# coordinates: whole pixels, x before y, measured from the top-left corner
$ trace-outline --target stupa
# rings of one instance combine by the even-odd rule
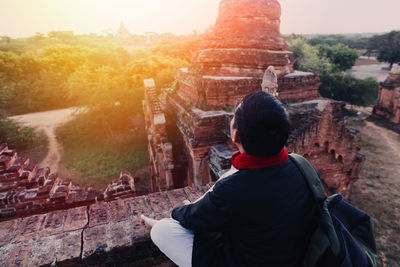
[[[180,187],[205,184],[216,179],[230,167],[230,157],[236,149],[229,139],[229,122],[233,115],[234,107],[249,93],[262,90],[272,91],[282,102],[289,106],[298,103],[302,105],[291,109],[291,116],[304,124],[294,123],[294,132],[289,145],[292,151],[311,157],[323,158],[319,153],[326,153],[329,158],[333,157],[331,169],[341,172],[326,183],[327,191],[349,193],[351,185],[358,176],[358,171],[362,166],[363,158],[357,151],[358,132],[350,132],[344,128],[340,102],[326,100],[313,101],[320,97],[318,91],[320,80],[317,74],[293,71],[294,58],[293,53],[289,51],[280,30],[281,7],[277,0],[221,0],[219,10],[219,14],[212,32],[204,38],[203,47],[194,55],[190,67],[177,71],[176,78],[178,82],[176,88],[165,90],[160,100],[154,95],[155,89],[151,82],[147,81],[146,96],[144,107],[149,138],[149,143],[151,174],[151,191],[162,191]],[[160,106],[157,110],[151,109],[152,105]],[[161,113],[165,120],[160,121]],[[328,131],[339,131],[333,134]]]

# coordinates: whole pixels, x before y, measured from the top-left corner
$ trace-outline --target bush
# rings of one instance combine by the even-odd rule
[[[23,149],[31,145],[36,141],[36,137],[35,130],[32,128],[27,127],[23,127],[14,121],[8,118],[4,113],[0,113],[0,143],[7,143],[11,147],[17,149]]]

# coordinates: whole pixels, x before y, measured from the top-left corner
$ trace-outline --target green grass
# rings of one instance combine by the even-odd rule
[[[85,187],[92,187],[98,189],[103,189],[113,180],[118,178],[121,170],[127,170],[133,173],[148,163],[147,140],[145,130],[136,128],[135,132],[129,131],[129,124],[125,127],[116,127],[112,125],[105,126],[97,122],[99,121],[93,113],[79,115],[73,120],[57,129],[57,138],[63,146],[64,152],[61,162],[60,174],[64,176],[68,175],[75,183]]]
[[[17,149],[18,153],[18,155],[23,156],[25,156],[29,158],[31,163],[32,162],[38,164],[42,161],[43,161],[46,156],[48,152],[48,141],[47,137],[43,131],[37,131],[36,129],[35,133],[36,135],[33,142],[19,149]]]

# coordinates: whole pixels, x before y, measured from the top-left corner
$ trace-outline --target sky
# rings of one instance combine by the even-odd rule
[[[0,36],[25,37],[35,35],[36,32],[47,33],[51,31],[66,30],[72,30],[75,34],[94,33],[99,34],[107,32],[115,33],[122,21],[131,33],[140,34],[148,32],[183,34],[188,34],[194,31],[202,32],[211,24],[215,22],[218,11],[219,0],[0,0]],[[282,7],[281,32],[286,34],[291,33],[319,33],[323,34],[332,33],[387,32],[393,30],[400,30],[399,12],[400,8],[400,0],[280,0]]]

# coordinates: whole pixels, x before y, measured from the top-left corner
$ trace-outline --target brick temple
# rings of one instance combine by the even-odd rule
[[[293,70],[293,53],[288,51],[284,38],[280,33],[281,6],[276,0],[221,0],[218,17],[212,32],[205,39],[201,50],[196,53],[189,68],[179,70],[176,76],[178,84],[176,89],[166,89],[159,98],[156,94],[155,85],[150,79],[145,82],[145,93],[144,110],[149,140],[149,146],[151,173],[151,191],[155,192],[188,186],[206,184],[217,179],[231,166],[230,157],[236,149],[229,139],[229,122],[233,115],[233,108],[249,93],[261,90],[265,90],[277,96],[279,100],[287,105],[293,125],[293,129],[288,146],[289,150],[306,156],[318,169],[325,184],[326,191],[331,194],[339,192],[348,198],[353,184],[357,179],[365,158],[358,152],[359,132],[344,127],[341,103],[321,98],[318,92],[320,80],[318,75]]]
[[[385,81],[380,84],[379,94],[377,102],[373,110],[372,118],[385,122],[388,127],[400,133],[400,65],[394,65],[389,75]]]

